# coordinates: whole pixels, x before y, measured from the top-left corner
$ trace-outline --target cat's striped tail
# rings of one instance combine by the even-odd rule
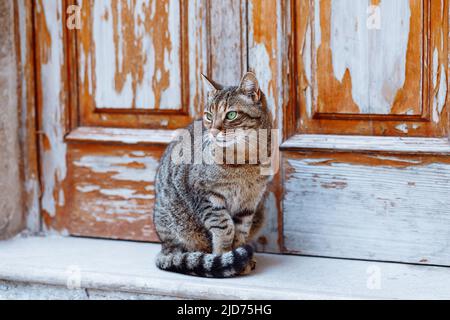
[[[243,272],[251,262],[254,250],[251,245],[245,245],[223,254],[210,254],[199,252],[160,252],[156,259],[156,266],[161,269],[174,272],[204,277],[224,278],[236,276]]]

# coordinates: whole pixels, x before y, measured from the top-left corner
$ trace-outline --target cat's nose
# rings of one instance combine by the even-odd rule
[[[215,128],[211,128],[210,130],[210,134],[211,133],[213,137],[216,137],[220,131],[221,130],[219,130]]]

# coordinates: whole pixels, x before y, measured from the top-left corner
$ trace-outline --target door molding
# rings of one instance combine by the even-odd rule
[[[420,49],[422,53],[420,70],[421,84],[419,91],[412,92],[413,95],[421,95],[421,112],[417,114],[411,114],[409,108],[409,100],[403,95],[398,104],[396,99],[391,106],[390,113],[380,114],[374,113],[334,112],[323,110],[318,110],[317,53],[323,45],[325,40],[321,39],[320,46],[316,44],[317,39],[316,28],[322,28],[322,21],[318,24],[317,18],[321,13],[317,13],[319,1],[309,0],[291,0],[291,8],[290,12],[291,20],[290,31],[292,35],[289,39],[289,54],[292,58],[289,66],[292,92],[284,114],[285,136],[287,138],[295,134],[335,134],[389,136],[415,136],[420,137],[441,136],[447,136],[449,132],[449,110],[447,101],[448,73],[448,0],[441,0],[434,2],[419,0],[415,2],[416,12],[420,2],[422,12],[421,16],[420,27],[415,27],[415,35],[420,29],[423,34]],[[409,77],[405,76],[404,87],[409,79],[415,83],[416,77],[410,78],[411,74],[416,74],[420,71],[413,71],[413,64],[407,56],[403,62],[405,66],[405,75],[409,69]],[[344,86],[345,79],[352,81],[348,66],[346,70],[347,75],[341,80],[335,79],[336,85]],[[343,95],[351,95],[345,99],[353,102],[351,87],[349,93],[342,87]],[[320,1],[321,6],[330,10],[331,2]],[[343,103],[343,107],[350,108],[350,103]],[[397,90],[396,96],[403,91],[403,87]],[[399,104],[403,111],[397,111]],[[412,46],[408,37],[408,47]],[[418,21],[414,20],[412,24],[417,25]],[[330,29],[329,23],[324,26]],[[442,107],[442,111],[435,112]],[[419,19],[417,13],[415,17]]]
[[[450,142],[448,138],[396,137],[357,136],[333,135],[298,134],[291,137],[281,144],[280,149],[288,151],[303,151],[308,150],[340,152],[351,152],[390,153],[446,155],[450,155]]]

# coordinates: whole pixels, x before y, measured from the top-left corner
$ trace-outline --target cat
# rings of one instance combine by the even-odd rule
[[[242,78],[239,85],[226,87],[215,82],[202,75],[204,81],[209,89],[202,119],[194,121],[187,129],[189,136],[195,135],[195,127],[200,128],[200,143],[195,138],[188,141],[188,150],[179,147],[183,139],[176,139],[169,144],[161,159],[156,175],[155,187],[156,195],[153,220],[159,237],[162,243],[162,248],[156,259],[156,266],[163,270],[198,276],[223,278],[249,273],[256,266],[253,257],[254,247],[251,242],[264,223],[264,203],[267,186],[270,176],[261,174],[262,159],[258,157],[255,161],[251,162],[250,151],[245,152],[244,161],[230,163],[224,155],[230,150],[237,156],[238,144],[243,144],[254,151],[260,147],[255,148],[246,138],[237,134],[238,130],[254,130],[265,129],[270,157],[270,132],[272,128],[272,119],[265,97],[260,88],[254,72],[247,72]],[[193,159],[199,152],[190,152],[198,146],[209,160],[196,163]],[[188,163],[174,163],[175,156],[182,156],[188,154]],[[222,155],[214,152],[222,150]]]

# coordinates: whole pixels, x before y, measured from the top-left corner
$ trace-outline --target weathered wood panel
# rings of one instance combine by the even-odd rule
[[[68,105],[67,74],[64,50],[64,35],[63,6],[61,1],[41,1],[35,2],[35,27],[36,37],[35,41],[36,53],[36,90],[38,113],[38,126],[39,138],[41,183],[42,189],[41,206],[43,218],[48,221],[56,217],[64,207],[67,194],[65,193],[64,184],[67,172],[66,156],[67,152],[67,146],[64,141],[64,136],[66,132],[66,126],[68,119]]]
[[[33,19],[32,2],[28,0],[15,1],[16,39],[16,44],[19,82],[18,91],[18,101],[20,117],[20,135],[22,159],[21,168],[22,166],[23,200],[24,210],[26,221],[27,229],[32,232],[38,232],[40,229],[40,208],[39,197],[40,193],[38,159],[38,151],[36,125],[35,84],[34,82],[35,70],[33,32]]]
[[[175,130],[163,130],[141,129],[112,128],[94,127],[78,127],[70,132],[66,137],[66,141],[71,142],[87,142],[105,144],[117,143],[122,144],[149,145],[165,145],[171,142],[178,132]]]
[[[294,118],[289,115],[291,89],[289,70],[290,64],[289,38],[291,34],[291,5],[289,1],[267,1],[249,0],[247,9],[248,33],[248,68],[256,74],[262,90],[265,94],[268,106],[272,114],[275,128],[280,129],[279,142],[283,139],[284,122]],[[277,173],[273,178],[269,191],[269,196],[266,203],[267,216],[264,232],[264,237],[260,239],[263,244],[266,239],[266,244],[260,248],[272,252],[280,252],[283,247],[283,226],[282,199],[283,185],[281,173]]]
[[[187,2],[176,0],[159,1],[153,0],[144,1],[86,1],[82,3],[82,29],[75,31],[79,49],[67,52],[75,56],[73,69],[78,71],[78,78],[70,80],[75,83],[79,83],[78,94],[78,102],[81,113],[81,122],[86,125],[133,127],[161,127],[172,128],[185,125],[191,121],[188,108],[189,100],[188,27],[187,22],[190,16]]]
[[[82,27],[78,32],[80,43],[79,69],[80,73],[80,78],[88,91],[82,94],[91,95],[95,108],[106,109],[173,109],[178,110],[182,109],[182,72],[183,68],[181,56],[182,43],[182,34],[185,30],[181,23],[181,15],[185,13],[179,0],[157,1],[153,0],[143,1],[85,1],[81,3],[83,16]]]
[[[159,108],[131,100],[121,106],[112,104],[107,109],[108,99],[116,98],[113,103],[123,102],[127,78],[131,79],[132,96],[136,97],[148,79],[144,76],[141,84],[139,73],[140,68],[150,71],[146,66],[135,65],[148,55],[152,55],[148,38],[155,33],[167,40],[166,28],[156,29],[162,22],[142,31],[139,18],[145,8],[146,14],[151,14],[152,8],[142,7],[135,1],[120,2],[82,2],[82,29],[77,31],[64,28],[64,6],[56,3],[38,3],[36,14],[39,126],[42,133],[41,150],[42,155],[43,217],[46,229],[51,232],[88,236],[153,241],[157,240],[152,223],[153,189],[153,175],[164,147],[172,138],[174,129],[184,126],[202,113],[205,94],[200,73],[211,74],[229,84],[234,84],[246,67],[245,26],[246,1],[231,1],[227,3],[199,1],[180,2],[178,22],[180,29],[180,62],[171,66],[170,72],[183,67],[177,74],[185,78],[180,91],[171,92],[184,103],[173,109],[160,104]],[[275,214],[260,239],[261,248],[267,251],[279,251],[280,232],[278,221],[281,217]],[[115,90],[116,73],[120,68],[122,90],[108,96],[104,93],[96,95],[100,80],[103,92]],[[275,186],[267,204],[269,210],[279,212],[279,204],[273,200],[281,195]],[[94,29],[108,28],[115,14],[112,30],[105,30],[104,35],[114,37],[112,42],[102,38]],[[124,59],[127,54],[134,65],[116,67],[116,58]],[[114,43],[115,32],[119,37],[117,53]],[[114,60],[109,69],[105,64],[112,56]],[[229,34],[228,38],[220,42],[220,34]],[[123,27],[133,25],[137,21],[137,30]],[[107,58],[105,50],[110,47],[113,52]],[[236,28],[231,29],[226,25],[230,20]],[[170,35],[171,44],[178,37]],[[165,46],[154,39],[154,45]],[[208,24],[212,17],[215,25]],[[233,10],[225,10],[229,4]],[[48,56],[51,47],[55,51]],[[139,16],[130,15],[132,11]],[[134,44],[136,51],[130,49]]]
[[[89,145],[81,144],[71,144],[69,149],[68,168],[68,195],[66,210],[70,215],[61,218],[65,223],[68,233],[78,235],[150,241],[158,241],[152,221],[152,214],[154,199],[154,178],[159,159],[165,147],[124,146],[96,144]]]
[[[208,25],[209,61],[209,74],[216,82],[228,85],[234,85],[238,83],[241,77],[247,68],[247,57],[246,53],[247,49],[246,6],[246,1],[242,0],[226,0],[224,1],[208,1],[208,12],[207,21]]]
[[[311,150],[320,151],[327,150],[337,152],[345,151],[366,153],[369,152],[376,152],[404,154],[419,154],[450,155],[450,142],[447,137],[439,138],[403,137],[389,137],[333,135],[298,134],[290,138],[281,145],[281,150],[296,150],[300,151]]]
[[[314,42],[316,53],[316,69],[314,73],[313,85],[317,86],[316,109],[317,113],[362,114],[399,114],[422,115],[422,75],[426,76],[424,53],[427,28],[423,25],[427,23],[424,12],[423,0],[410,0],[382,1],[370,11],[371,1],[334,0],[330,1],[318,1],[314,2]],[[405,97],[404,91],[409,92]]]
[[[284,163],[285,194],[283,203],[285,247],[287,251],[311,255],[445,265],[450,265],[450,200],[448,196],[450,183],[450,159],[446,157],[424,156],[395,156],[322,153],[286,153]]]
[[[206,93],[204,89],[201,73],[208,73],[208,43],[207,6],[205,1],[199,0],[188,1],[187,11],[189,16],[187,17],[188,23],[188,45],[187,49],[188,55],[189,74],[188,78],[189,86],[189,96],[188,107],[189,113],[193,118],[200,117],[203,112],[203,104],[206,98]]]
[[[290,102],[295,106],[290,113],[295,120],[287,119],[288,135],[298,132],[303,133],[376,135],[409,136],[446,136],[448,132],[448,109],[446,103],[448,80],[448,0],[428,1],[419,0],[389,1],[368,1],[350,2],[346,0],[294,0],[293,20],[292,27],[295,35],[292,43],[294,64],[293,81],[296,91]]]

